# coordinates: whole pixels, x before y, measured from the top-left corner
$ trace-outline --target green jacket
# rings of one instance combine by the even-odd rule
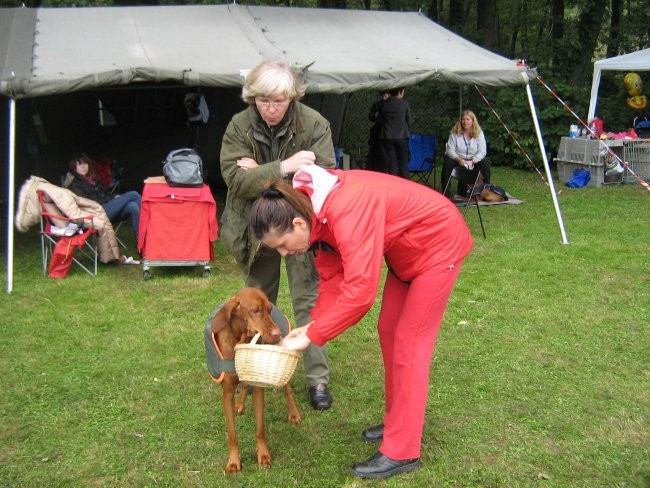
[[[281,161],[302,150],[310,150],[316,154],[316,164],[326,168],[335,168],[335,155],[329,122],[315,110],[295,101],[289,108],[284,122],[272,131],[263,121],[254,106],[250,106],[245,110],[235,115],[230,122],[223,137],[220,158],[221,173],[228,188],[227,198],[220,225],[220,238],[226,248],[245,269],[253,262],[259,243],[249,232],[249,217],[251,204],[260,194],[264,182],[272,178],[281,178]],[[236,160],[243,157],[252,157],[260,166],[252,170],[245,170],[237,166]],[[291,177],[284,177],[288,182]]]

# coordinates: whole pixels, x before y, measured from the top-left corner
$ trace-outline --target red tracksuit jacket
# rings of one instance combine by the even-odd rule
[[[310,195],[314,209],[310,239],[312,244],[326,243],[316,253],[315,265],[320,275],[319,294],[312,315],[313,322],[308,333],[310,340],[320,346],[359,321],[373,305],[379,286],[384,258],[391,271],[402,281],[409,282],[419,275],[439,271],[455,264],[470,252],[473,241],[463,216],[449,200],[439,193],[421,184],[386,174],[361,170],[326,170],[317,166],[310,166],[295,173],[293,187]],[[331,251],[322,249],[332,247]]]

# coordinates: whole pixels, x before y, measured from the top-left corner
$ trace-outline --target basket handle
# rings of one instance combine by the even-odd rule
[[[259,338],[260,338],[261,334],[259,333],[260,332],[256,333],[250,343],[250,345],[255,345]]]

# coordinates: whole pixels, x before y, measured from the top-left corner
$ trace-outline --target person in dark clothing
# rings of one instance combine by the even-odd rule
[[[373,124],[370,129],[368,142],[369,148],[366,160],[366,165],[365,169],[387,173],[387,164],[380,139],[381,124],[380,113],[381,107],[385,101],[390,97],[390,91],[381,91],[379,94],[380,98],[373,103],[370,109],[368,117]]]
[[[409,103],[404,98],[404,88],[392,90],[391,95],[381,106],[379,116],[381,120],[380,140],[388,163],[388,173],[394,175],[409,179],[408,163],[409,159],[409,143],[410,133],[409,128],[412,121]]]
[[[135,242],[138,243],[141,197],[137,191],[131,191],[117,195],[111,194],[101,182],[98,176],[92,160],[85,153],[79,153],[70,160],[69,171],[73,178],[66,187],[77,195],[100,203],[106,212],[108,218],[112,222],[130,219]]]

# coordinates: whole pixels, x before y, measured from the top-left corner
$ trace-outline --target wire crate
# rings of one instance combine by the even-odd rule
[[[623,149],[623,158],[633,172],[640,178],[646,181],[650,181],[650,138],[643,140],[629,140],[624,142]],[[629,183],[639,182],[626,167],[624,175],[624,182]]]

